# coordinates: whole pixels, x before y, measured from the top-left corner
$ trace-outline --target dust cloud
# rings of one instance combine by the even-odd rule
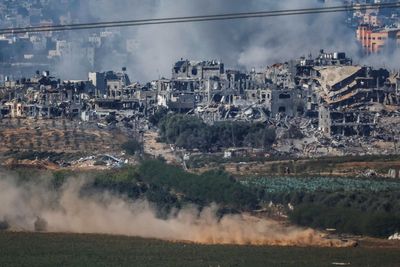
[[[320,233],[313,230],[284,225],[275,221],[257,218],[248,214],[217,216],[217,205],[212,205],[200,210],[194,206],[172,211],[166,219],[158,218],[156,210],[152,204],[145,200],[132,201],[122,196],[117,196],[107,192],[92,194],[84,194],[81,190],[85,184],[79,179],[71,179],[59,190],[51,190],[49,186],[40,182],[33,184],[16,184],[12,178],[0,179],[0,220],[6,221],[12,231],[34,231],[38,220],[46,222],[46,232],[53,232],[121,235],[205,244],[267,245],[290,246],[310,246],[339,247],[347,245],[338,240],[327,239]]]

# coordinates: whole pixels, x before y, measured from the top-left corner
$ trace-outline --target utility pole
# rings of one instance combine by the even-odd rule
[[[236,147],[235,142],[234,132],[233,125],[233,121],[231,121],[231,127],[232,141],[233,147]]]
[[[393,134],[394,144],[395,154],[397,154],[397,147],[396,140],[397,142],[395,134]]]
[[[377,88],[376,86],[377,92],[377,101],[375,102],[379,103],[379,78],[378,77],[376,78]]]

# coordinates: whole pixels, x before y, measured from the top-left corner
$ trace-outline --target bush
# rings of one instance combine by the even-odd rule
[[[72,172],[68,170],[58,170],[60,171],[55,171],[53,174],[52,185],[57,189],[62,187],[63,185],[67,180],[67,179],[73,175],[73,172]]]
[[[168,109],[164,107],[162,107],[158,109],[157,110],[154,114],[149,117],[149,122],[155,126],[157,126],[163,118],[167,115],[168,111]]]
[[[134,155],[138,152],[141,152],[143,149],[143,147],[141,143],[136,140],[130,140],[122,144],[122,149],[126,151],[129,155]]]

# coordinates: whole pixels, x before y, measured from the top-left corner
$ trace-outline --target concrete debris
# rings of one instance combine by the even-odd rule
[[[395,179],[400,178],[400,171],[399,171],[395,169],[390,169],[388,173],[388,178],[390,178]]]
[[[226,69],[225,65],[218,61],[200,61],[180,60],[173,65],[171,79],[163,78],[145,84],[133,83],[128,76],[125,68],[120,72],[89,73],[88,79],[80,81],[61,81],[54,78],[47,72],[16,81],[9,81],[1,86],[0,119],[17,119],[26,118],[35,119],[76,120],[85,125],[93,124],[100,129],[110,130],[119,129],[137,140],[143,140],[143,133],[150,129],[149,117],[162,107],[172,111],[196,116],[211,125],[220,121],[242,121],[262,124],[276,129],[277,140],[273,148],[276,153],[291,154],[295,156],[349,155],[390,154],[398,154],[397,144],[400,134],[400,120],[399,97],[400,75],[384,69],[376,69],[366,66],[354,65],[352,60],[343,53],[328,53],[322,50],[316,57],[309,56],[270,66],[263,71],[244,72]],[[119,165],[119,162],[109,158],[106,164]]]
[[[400,240],[400,233],[396,233],[392,235],[387,239],[390,240]]]
[[[105,154],[103,155],[99,155],[86,157],[78,159],[79,160],[72,161],[68,164],[74,168],[95,168],[95,167],[104,169],[105,168],[119,168],[125,165],[128,161],[127,159],[123,159],[111,155]]]

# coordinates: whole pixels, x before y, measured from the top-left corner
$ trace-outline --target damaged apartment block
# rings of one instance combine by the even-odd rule
[[[63,118],[78,119],[88,122],[99,122],[103,125],[119,123],[135,128],[139,119],[144,121],[161,106],[171,111],[197,116],[209,125],[219,121],[242,121],[262,123],[269,127],[275,127],[282,136],[290,129],[297,132],[296,136],[302,136],[309,138],[305,144],[311,150],[318,147],[318,142],[322,137],[343,136],[368,137],[390,139],[393,134],[386,132],[384,123],[390,120],[394,126],[398,117],[400,78],[399,73],[386,70],[357,65],[342,52],[328,53],[322,50],[315,56],[305,56],[286,62],[274,64],[262,70],[243,71],[227,69],[223,63],[215,60],[204,61],[180,60],[172,65],[170,78],[163,78],[143,84],[131,82],[125,68],[117,72],[113,71],[89,73],[87,80],[69,81],[56,80],[49,72],[37,73],[31,78],[14,81],[8,78],[0,88],[0,118]]]
[[[365,136],[370,136],[373,132],[375,128],[376,124],[376,118],[377,114],[371,113],[367,111],[347,110],[349,111],[337,111],[330,109],[328,105],[321,105],[319,112],[319,128],[326,136],[337,135],[350,136],[354,135]]]

